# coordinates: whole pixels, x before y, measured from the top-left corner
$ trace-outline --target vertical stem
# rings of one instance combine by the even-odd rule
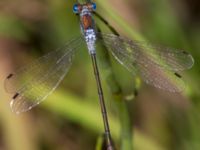
[[[101,109],[104,125],[105,133],[105,134],[107,146],[107,150],[114,150],[114,148],[112,144],[111,134],[110,131],[108,119],[107,114],[105,103],[104,99],[103,92],[101,84],[101,82],[98,69],[96,58],[96,54],[91,54],[91,56],[94,72],[96,80],[98,92],[99,98]]]
[[[121,146],[120,150],[133,150],[132,137],[132,133],[133,133],[132,131],[131,122],[128,109],[127,109],[128,107],[126,101],[121,99],[122,100],[120,100],[116,102],[117,104],[118,109],[119,113],[119,117],[121,125],[120,137],[121,139]]]
[[[130,118],[126,101],[123,100],[123,95],[121,87],[115,78],[115,77],[112,66],[111,65],[110,58],[107,49],[103,44],[102,47],[101,51],[98,53],[101,60],[100,59],[101,65],[102,67],[105,72],[106,79],[109,86],[111,90],[113,96],[117,105],[118,110],[119,114],[120,124],[121,128],[120,135],[120,140],[121,146],[120,150],[133,150],[133,145],[132,141],[133,141],[132,133],[132,128]]]

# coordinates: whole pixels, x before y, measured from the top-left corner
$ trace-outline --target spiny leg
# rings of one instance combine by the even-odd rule
[[[104,19],[99,13],[95,12],[94,11],[94,15],[102,21],[114,34],[120,36],[120,35],[115,28],[110,25],[107,20]]]

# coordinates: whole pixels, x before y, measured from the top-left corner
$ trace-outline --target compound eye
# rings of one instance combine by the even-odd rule
[[[76,3],[73,7],[73,11],[75,14],[79,13],[79,5],[77,4]]]
[[[92,7],[93,11],[95,11],[97,6],[96,7],[96,3],[92,3]]]

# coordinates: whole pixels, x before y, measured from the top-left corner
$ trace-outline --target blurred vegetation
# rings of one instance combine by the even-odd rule
[[[187,50],[194,56],[195,64],[192,69],[184,73],[185,80],[188,86],[186,90],[181,95],[164,92],[144,84],[139,89],[139,96],[133,97],[135,86],[140,81],[134,77],[111,57],[105,51],[103,47],[98,50],[100,69],[105,97],[109,111],[109,121],[111,125],[111,132],[117,149],[152,150],[200,150],[200,128],[199,124],[200,102],[200,81],[199,77],[200,73],[200,55],[199,51],[200,47],[200,2],[196,0],[191,1],[187,0],[141,0],[108,0],[96,0],[97,4],[97,12],[103,16],[121,34],[135,40],[145,40]],[[1,0],[0,3],[0,115],[0,149],[5,150],[83,150],[101,149],[102,140],[103,126],[97,96],[96,85],[90,60],[87,50],[84,48],[77,53],[72,66],[67,76],[56,91],[50,96],[41,105],[26,113],[18,116],[10,112],[9,103],[10,95],[4,92],[3,82],[6,76],[11,72],[21,66],[28,63],[50,51],[62,45],[71,38],[76,37],[80,35],[79,22],[77,16],[73,14],[72,7],[76,1],[54,0]],[[110,32],[108,28],[97,18],[95,18],[98,25],[103,32]]]

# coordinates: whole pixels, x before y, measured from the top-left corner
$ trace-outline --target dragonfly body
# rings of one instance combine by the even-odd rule
[[[73,39],[65,44],[64,46],[54,51],[52,51],[30,64],[7,76],[5,83],[5,90],[12,94],[12,99],[10,103],[12,111],[18,114],[29,110],[36,106],[52,93],[63,79],[71,66],[75,51],[84,43],[86,43],[89,53],[91,57],[94,71],[101,108],[104,124],[108,148],[109,150],[113,149],[107,116],[102,87],[96,59],[96,40],[102,42],[108,50],[114,57],[117,61],[125,67],[134,75],[138,74],[145,82],[158,88],[172,92],[180,92],[184,89],[185,85],[179,73],[184,70],[189,69],[193,66],[194,62],[192,55],[182,50],[178,50],[151,44],[144,42],[131,40],[121,36],[110,33],[108,34],[104,33],[100,33],[96,31],[95,23],[93,17],[93,12],[96,8],[96,4],[91,2],[83,4],[74,4],[73,11],[80,17],[80,26],[82,34],[80,37]]]
[[[71,66],[75,51],[84,43],[86,43],[90,55],[93,61],[93,65],[95,69],[95,75],[99,76],[96,60],[96,41],[101,41],[117,61],[125,67],[134,75],[138,74],[145,82],[158,88],[172,92],[181,92],[184,88],[184,84],[179,73],[184,70],[189,69],[193,66],[194,62],[192,55],[185,51],[155,45],[139,41],[135,41],[121,36],[110,33],[100,33],[96,31],[95,23],[93,17],[94,12],[97,4],[90,2],[83,4],[74,4],[73,11],[80,17],[80,26],[82,34],[80,37],[71,40],[64,45],[64,46],[41,57],[32,63],[8,75],[5,81],[5,88],[7,92],[12,93],[11,107],[14,112],[19,113],[27,111],[37,105],[53,92],[68,72],[68,71]],[[101,89],[98,94],[102,95]]]
[[[85,41],[87,45],[88,50],[91,57],[94,71],[97,87],[99,98],[101,109],[104,125],[106,141],[107,145],[107,150],[114,150],[112,143],[111,135],[110,132],[109,125],[106,108],[104,100],[103,92],[101,84],[100,76],[99,74],[98,67],[96,59],[96,52],[95,43],[97,39],[97,37],[95,27],[95,23],[92,16],[92,12],[95,11],[96,7],[96,4],[94,3],[88,3],[84,4],[75,4],[74,7],[74,12],[80,15],[80,25],[82,33],[84,37]]]
[[[95,47],[95,43],[97,38],[96,36],[95,23],[92,16],[92,10],[93,12],[96,8],[96,4],[94,3],[88,3],[84,4],[75,4],[74,7],[74,12],[78,14],[79,14],[80,18],[80,27],[83,35],[87,44],[88,49],[90,54],[96,53]]]

